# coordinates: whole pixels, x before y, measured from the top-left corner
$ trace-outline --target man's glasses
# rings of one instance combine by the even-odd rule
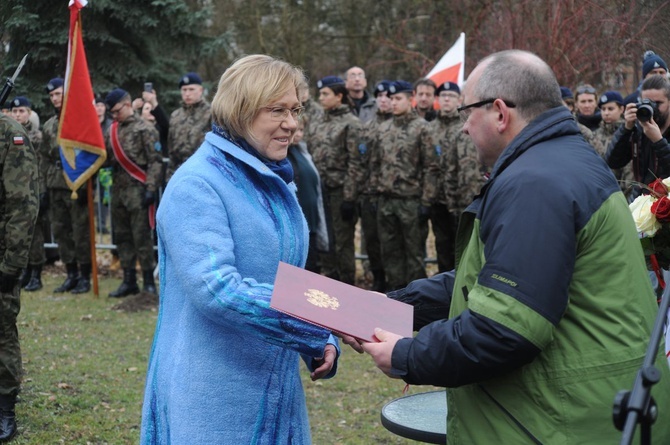
[[[285,107],[265,107],[265,109],[269,111],[272,120],[280,122],[286,120],[290,114],[293,118],[293,119],[297,121],[301,120],[304,113],[304,107],[298,107],[290,109]]]
[[[365,74],[363,73],[349,73],[347,76],[347,78],[351,79],[360,78],[365,78]]]
[[[126,105],[129,105],[126,103],[122,104],[117,108],[115,109],[110,109],[110,115],[113,116],[117,115]]]
[[[475,108],[479,108],[483,106],[489,105],[499,98],[492,98],[466,105],[461,106],[456,109],[459,113],[460,119],[463,124],[468,120],[470,115]],[[517,106],[513,102],[503,99],[501,99],[506,106],[510,108],[513,108]]]

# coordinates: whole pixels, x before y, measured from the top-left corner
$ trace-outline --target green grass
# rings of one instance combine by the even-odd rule
[[[157,312],[125,313],[110,309],[120,301],[108,298],[107,294],[119,285],[120,279],[106,278],[100,281],[100,298],[91,293],[78,296],[50,292],[64,280],[64,275],[45,273],[43,277],[45,286],[40,292],[22,292],[22,308],[19,318],[19,332],[23,349],[24,379],[17,409],[19,434],[12,444],[138,444],[144,381]],[[387,431],[380,423],[380,410],[385,403],[401,395],[405,382],[386,378],[374,365],[369,356],[357,354],[346,346],[340,359],[338,374],[334,379],[311,382],[307,372],[302,372],[310,417],[314,444],[412,444],[416,442],[400,438]],[[411,387],[410,393],[432,390],[432,387]]]

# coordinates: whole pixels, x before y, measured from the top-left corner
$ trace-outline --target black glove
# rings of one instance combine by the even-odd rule
[[[47,211],[49,207],[49,196],[47,192],[43,192],[45,193],[40,193],[39,198],[39,213],[41,214]]]
[[[340,212],[342,220],[346,221],[350,221],[354,219],[355,209],[355,203],[351,201],[343,201],[341,204],[340,208]]]
[[[143,208],[147,208],[156,202],[156,192],[147,190],[145,193],[142,205]]]
[[[11,275],[0,272],[0,293],[8,293],[12,292],[18,281],[18,275]]]
[[[425,223],[429,220],[431,212],[431,208],[427,206],[421,205],[419,208],[419,220],[421,223]]]

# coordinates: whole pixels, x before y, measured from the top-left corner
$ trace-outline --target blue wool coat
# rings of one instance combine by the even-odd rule
[[[300,354],[310,366],[312,357],[322,357],[327,343],[334,342],[330,332],[290,317],[268,307],[279,260],[302,267],[306,259],[308,238],[307,226],[295,195],[295,185],[287,184],[256,158],[220,136],[209,133],[200,148],[171,178],[158,210],[157,221],[161,294],[158,319],[149,365],[142,416],[141,444],[310,444],[310,437],[307,412],[299,372]]]

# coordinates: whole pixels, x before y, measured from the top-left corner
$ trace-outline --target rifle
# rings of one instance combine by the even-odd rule
[[[11,78],[8,77],[4,86],[0,94],[0,107],[4,105],[10,93],[14,86],[14,82],[18,76],[24,65],[26,61],[28,54],[26,54],[21,61],[18,66]]]

